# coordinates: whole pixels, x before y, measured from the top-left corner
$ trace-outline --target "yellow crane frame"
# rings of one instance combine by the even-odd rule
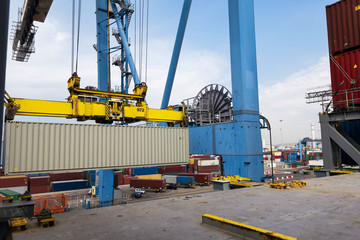
[[[182,111],[176,111],[170,105],[169,109],[150,109],[145,101],[147,87],[145,83],[137,85],[133,91],[133,94],[114,92],[99,91],[94,89],[84,89],[80,88],[80,79],[75,72],[68,81],[68,88],[70,95],[67,102],[16,98],[11,98],[7,92],[5,92],[5,104],[6,108],[5,117],[6,120],[13,120],[15,115],[56,117],[75,118],[79,121],[94,120],[99,123],[111,123],[115,121],[123,121],[129,123],[145,120],[146,121],[165,122],[169,125],[179,124],[186,127],[185,115],[184,111],[186,107],[182,103]]]

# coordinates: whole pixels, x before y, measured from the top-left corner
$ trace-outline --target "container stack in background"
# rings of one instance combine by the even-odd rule
[[[28,176],[24,175],[16,175],[14,176],[1,176],[0,179],[0,191],[3,190],[9,189],[10,190],[16,192],[20,194],[24,194],[28,189]]]
[[[209,173],[217,175],[221,175],[221,172],[222,160],[220,156],[203,154],[204,155],[191,155],[190,157],[189,172],[196,173]]]
[[[73,190],[84,189],[89,188],[89,182],[88,180],[84,180],[84,172],[80,171],[73,171],[75,172],[57,173],[52,173],[48,176],[50,176],[51,186],[51,191],[53,192],[64,191]]]
[[[330,61],[331,82],[333,97],[334,112],[360,111],[360,33],[360,0],[342,0],[333,4],[326,6],[327,23],[328,33]],[[360,121],[347,121],[342,123],[341,127],[351,138],[359,144],[360,142]],[[341,151],[342,164],[357,165],[345,152]]]
[[[50,192],[50,176],[46,176],[48,175],[44,176],[29,176],[29,182],[28,189],[30,194],[34,194]]]
[[[351,110],[353,107],[360,106],[360,93],[359,89],[360,85],[360,33],[360,0],[342,0],[333,4],[326,6],[327,23],[330,59],[331,82],[333,95],[337,92],[333,100],[334,110],[336,111]]]

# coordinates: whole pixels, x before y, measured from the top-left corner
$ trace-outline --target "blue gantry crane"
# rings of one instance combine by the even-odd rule
[[[224,171],[226,175],[238,175],[260,181],[263,176],[262,147],[260,130],[257,73],[255,40],[254,7],[253,0],[228,0],[230,36],[231,72],[232,94],[225,88],[217,84],[213,84],[206,87],[199,93],[192,105],[188,105],[185,114],[189,121],[190,144],[190,154],[216,154],[222,156],[224,164]],[[110,92],[111,88],[110,64],[110,55],[117,51],[121,54],[114,59],[113,64],[119,66],[121,70],[121,93],[127,93],[131,80],[137,87],[141,82],[130,50],[128,38],[131,16],[134,12],[130,0],[96,0],[97,41],[96,48],[98,60],[98,90]],[[192,0],[184,0],[183,8],[176,38],[174,49],[161,107],[167,109],[183,39]],[[103,206],[110,205],[113,197],[113,180],[114,170],[102,170],[98,172],[99,182],[99,199]],[[110,26],[115,26],[113,33],[118,44],[115,48],[110,46]],[[101,97],[100,101],[106,102],[106,97]]]
[[[262,146],[260,128],[257,72],[254,15],[254,0],[228,0],[230,40],[232,96],[226,88],[217,84],[212,84],[202,89],[192,102],[186,104],[187,109],[186,113],[189,118],[190,154],[214,154],[221,155],[224,163],[224,175],[238,175],[260,181],[264,177]],[[191,4],[191,0],[185,0],[171,63],[165,89],[161,108],[165,108],[168,104],[182,41]]]

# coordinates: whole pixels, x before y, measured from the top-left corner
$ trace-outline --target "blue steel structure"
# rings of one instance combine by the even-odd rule
[[[102,91],[111,91],[110,62],[110,51],[121,51],[121,63],[126,71],[122,72],[121,81],[121,90],[127,93],[129,85],[128,83],[129,75],[126,69],[131,68],[131,74],[135,84],[139,84],[140,82],[131,53],[128,42],[128,31],[130,18],[133,11],[129,0],[119,1],[109,0],[96,0],[97,42],[98,72],[98,89]],[[108,206],[112,204],[113,194],[114,174],[114,170],[99,170],[97,173],[99,177],[99,199],[101,206]],[[120,40],[120,45],[112,48],[110,46],[109,32],[110,24],[110,18],[114,19],[117,26],[121,41]],[[118,5],[114,4],[118,1]]]
[[[180,53],[184,36],[188,18],[192,1],[193,0],[184,0],[184,2],[180,20],[179,24],[176,38],[174,46],[173,53],[170,65],[163,97],[161,107],[161,109],[164,109],[168,107],[169,99],[170,97],[173,84],[177,66]]]
[[[112,169],[108,169],[106,170],[99,170],[97,174],[98,174],[99,180],[99,202],[102,207],[111,206],[112,204],[113,196],[114,174],[114,170]]]
[[[253,0],[228,0],[230,33],[231,69],[233,96],[233,122],[190,128],[190,153],[209,154],[217,154],[222,156],[224,164],[224,175],[238,175],[251,178],[256,181],[260,181],[264,175],[261,137],[260,130],[257,73],[255,38],[254,9]],[[128,18],[129,1],[126,1],[126,6],[120,6],[120,11],[114,0],[109,0],[114,14],[108,11],[108,2],[104,0],[97,0],[97,39],[98,65],[98,84],[99,90],[109,91],[111,87],[110,74],[109,17],[114,18],[121,38],[121,45],[115,49],[122,49],[121,57],[126,67],[130,67],[135,84],[140,83],[128,43]],[[183,8],[165,89],[161,108],[167,108],[169,99],[189,13],[192,0],[184,0]],[[113,197],[113,170],[100,170],[99,175],[99,199],[103,206],[107,206]],[[122,86],[122,90],[126,90],[126,86]],[[126,81],[122,79],[122,84]]]
[[[256,181],[261,181],[264,175],[262,147],[259,118],[258,84],[257,79],[256,51],[255,40],[254,5],[253,0],[228,0],[230,36],[231,66],[231,75],[233,103],[233,121],[228,123],[219,124],[197,127],[192,127],[189,129],[190,149],[190,154],[216,154],[222,156],[224,163],[224,172],[226,176],[231,175],[238,175],[250,178]]]

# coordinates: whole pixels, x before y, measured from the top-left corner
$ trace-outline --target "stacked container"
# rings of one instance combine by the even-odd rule
[[[190,169],[189,167],[190,172],[199,173],[204,173],[221,174],[221,163],[222,161],[220,156],[203,154],[204,155],[191,155],[190,158]]]
[[[25,175],[16,175],[12,176],[1,176],[0,179],[0,190],[3,190],[8,189],[19,193],[22,194],[26,192],[28,187],[28,177]]]
[[[360,0],[342,0],[333,4],[326,6],[327,23],[330,58],[330,63],[332,90],[334,96],[333,103],[335,111],[339,111],[348,110],[354,107],[360,107],[360,81],[359,83],[360,75]]]
[[[75,171],[71,172],[57,173],[52,173],[50,174],[51,190],[53,192],[62,191],[75,190],[80,189],[84,189],[89,187],[89,183],[88,180],[84,180],[84,172],[80,171]]]
[[[29,177],[29,190],[30,194],[34,194],[41,193],[50,192],[50,176],[39,176],[35,177]]]

